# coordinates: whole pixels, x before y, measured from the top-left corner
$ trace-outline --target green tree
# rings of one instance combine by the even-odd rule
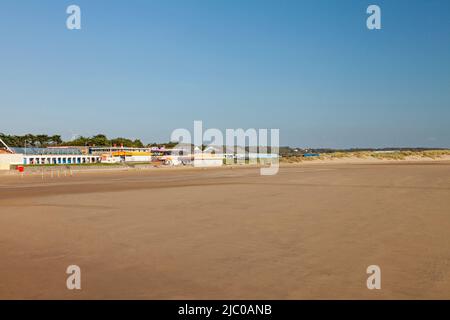
[[[36,139],[39,145],[39,147],[43,148],[48,146],[50,139],[48,135],[42,134],[40,134],[36,136]]]
[[[62,144],[63,141],[62,140],[60,135],[54,135],[50,137],[50,140],[53,145],[58,145]]]
[[[93,146],[107,146],[111,145],[111,144],[106,135],[102,134],[97,134],[97,135],[89,139],[89,144]]]

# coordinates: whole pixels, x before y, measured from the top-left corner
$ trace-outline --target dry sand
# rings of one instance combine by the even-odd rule
[[[160,170],[96,173],[78,173],[74,176],[41,180],[40,176],[0,178],[0,298],[5,299],[238,299],[365,299],[450,298],[450,162],[303,165],[283,167],[277,176],[260,176],[258,168],[189,170]],[[82,272],[82,291],[66,290],[66,267],[73,264],[80,265]],[[382,290],[368,290],[366,286],[366,267],[373,264],[380,265],[382,272]]]

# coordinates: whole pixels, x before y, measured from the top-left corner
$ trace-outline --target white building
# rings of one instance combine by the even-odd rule
[[[3,169],[8,169],[12,165],[59,165],[82,164],[87,164],[100,162],[100,156],[94,155],[86,155],[81,153],[80,149],[76,148],[60,147],[62,148],[9,148],[0,154],[0,161]]]
[[[30,154],[32,155],[26,154],[28,155],[22,155],[23,159],[22,164],[27,165],[41,165],[50,164],[57,165],[80,164],[87,164],[100,162],[100,156],[71,154],[69,155],[48,155]]]

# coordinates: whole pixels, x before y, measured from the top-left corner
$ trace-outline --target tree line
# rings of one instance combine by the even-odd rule
[[[112,139],[108,139],[106,135],[100,134],[90,137],[80,136],[72,140],[67,141],[63,141],[60,135],[50,135],[40,134],[36,135],[32,134],[18,135],[9,135],[0,133],[0,138],[10,147],[36,147],[40,148],[60,146],[112,146],[137,147],[144,147],[144,144],[138,139],[133,140],[120,137]],[[150,144],[152,146],[158,144]]]

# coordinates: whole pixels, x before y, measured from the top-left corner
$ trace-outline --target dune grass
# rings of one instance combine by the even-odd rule
[[[319,160],[332,160],[349,158],[368,159],[391,160],[408,160],[425,158],[434,159],[439,159],[446,156],[450,156],[450,150],[429,150],[425,151],[405,151],[383,152],[368,151],[346,152],[337,152],[322,154],[317,157],[311,157],[293,156],[280,158],[281,162],[288,163],[292,163],[307,162]]]

